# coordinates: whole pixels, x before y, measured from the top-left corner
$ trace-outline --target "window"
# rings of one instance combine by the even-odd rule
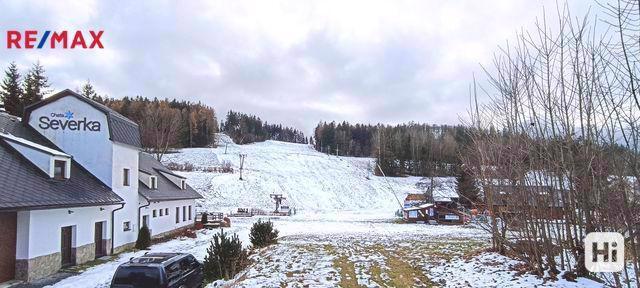
[[[124,168],[123,171],[123,186],[130,186],[130,179],[129,181],[130,175],[130,169],[126,168]]]
[[[160,287],[160,280],[161,278],[160,273],[160,269],[153,267],[148,267],[131,266],[127,267],[124,267],[116,270],[116,273],[112,283],[116,286],[135,287]]]
[[[131,231],[131,228],[130,221],[127,221],[123,223],[123,231]]]
[[[184,189],[182,190],[186,189],[186,181],[185,180],[181,180],[181,189]]]
[[[188,218],[190,220],[192,220],[192,207],[190,204],[188,207],[188,215],[189,213]]]
[[[165,208],[165,215],[169,215],[169,209],[167,208]]]
[[[64,180],[66,177],[66,161],[60,160],[54,160],[54,179],[60,180]]]
[[[159,216],[162,217],[163,215],[164,209],[160,209],[159,212]]]
[[[181,273],[180,264],[179,262],[175,262],[166,267],[165,269],[166,275],[168,282],[172,283],[179,279]]]
[[[183,221],[186,221],[187,220],[186,213],[186,206],[184,206],[182,207],[183,215]]]
[[[154,209],[152,213],[154,218],[158,217],[157,216],[157,210]]]
[[[175,220],[176,223],[179,223],[180,221],[179,212],[180,208],[178,207],[176,207]]]
[[[157,178],[155,176],[151,176],[150,179],[150,188],[153,189],[157,189]]]

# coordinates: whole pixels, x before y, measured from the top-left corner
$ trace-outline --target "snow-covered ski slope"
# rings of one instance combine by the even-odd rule
[[[419,181],[419,177],[386,178],[374,176],[370,171],[375,163],[373,159],[367,158],[344,157],[330,156],[316,151],[309,145],[270,141],[245,145],[236,145],[225,134],[218,134],[219,148],[197,148],[183,149],[178,153],[168,154],[163,157],[163,163],[175,162],[179,164],[192,163],[197,169],[220,166],[225,161],[229,161],[234,169],[234,174],[196,171],[192,172],[177,172],[189,178],[187,182],[206,198],[199,204],[206,210],[227,212],[238,207],[273,209],[274,203],[269,194],[283,194],[288,200],[291,207],[296,207],[297,212],[313,213],[335,211],[357,211],[386,210],[391,214],[400,207],[393,191],[401,202],[407,193],[418,193],[415,183]],[[243,176],[244,180],[239,181],[239,154],[246,154]]]

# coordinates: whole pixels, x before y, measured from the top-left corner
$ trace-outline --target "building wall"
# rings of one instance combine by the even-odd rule
[[[35,110],[31,114],[28,124],[54,143],[107,185],[117,194],[125,200],[125,205],[123,209],[116,211],[114,219],[114,246],[118,247],[127,245],[136,241],[138,228],[136,219],[137,215],[138,195],[138,148],[113,142],[109,138],[109,129],[107,117],[103,112],[72,96],[66,96]],[[41,123],[41,116],[61,121],[70,120],[62,116],[68,112],[74,113],[72,120],[79,120],[94,121],[100,123],[100,131],[60,129],[53,129]],[[123,186],[123,168],[129,168],[129,186]],[[129,223],[129,229],[125,232],[124,225],[125,221]]]
[[[100,207],[81,207],[77,208],[22,211],[17,213],[16,272],[17,278],[30,281],[55,273],[61,267],[61,227],[73,226],[72,244],[77,264],[92,260],[95,256],[94,231],[96,222],[104,222],[103,231],[107,253],[113,244],[115,254],[133,246],[137,238],[138,231],[143,215],[148,215],[153,235],[165,234],[192,225],[195,218],[195,200],[183,200],[152,203],[150,207],[142,208],[138,222],[138,207],[148,203],[138,195],[139,177],[139,148],[114,142],[109,139],[109,130],[107,116],[99,110],[72,96],[67,96],[32,111],[28,124],[54,143],[109,187],[125,201],[125,205],[114,214],[114,222],[111,221],[111,212],[121,205],[106,206],[101,212]],[[45,124],[54,120],[67,123],[71,120],[93,121],[100,124],[100,129],[96,131],[89,129],[53,129]],[[191,219],[183,220],[182,214],[183,206],[188,211],[191,205]],[[129,170],[129,184],[124,185],[124,168]],[[169,215],[159,216],[158,210],[169,208]],[[175,220],[176,207],[180,207],[180,218],[177,224]],[[157,216],[153,217],[154,208]],[[127,222],[129,229],[124,229]],[[111,234],[112,225],[115,233]]]
[[[104,229],[108,232],[112,209],[119,207],[112,204],[112,206],[92,207],[81,207],[43,210],[21,211],[18,212],[17,226],[17,244],[16,259],[27,259],[60,252],[61,242],[60,236],[61,232],[61,227],[70,226],[75,226],[74,232],[74,248],[95,242],[94,241],[94,226],[96,222],[106,222]],[[107,233],[105,239],[110,239],[110,233]],[[102,212],[99,208],[103,208]],[[72,211],[71,215],[68,211]]]
[[[109,139],[109,129],[106,115],[88,104],[72,96],[67,96],[32,111],[28,124],[59,147],[66,153],[73,155],[74,159],[98,178],[108,185],[111,181],[112,142]],[[94,121],[100,123],[100,131],[91,131],[82,129],[78,130],[64,129],[53,129],[44,125],[40,121],[41,117],[46,117],[50,120],[57,120],[61,121],[70,120],[62,116],[69,112],[73,113],[73,120],[77,121],[81,120]]]
[[[110,243],[110,237],[109,228],[111,212],[117,205],[98,207],[82,207],[25,211],[17,212],[16,273],[16,279],[32,281],[54,273],[61,268],[61,227],[73,226],[72,245],[77,265],[94,259],[95,253],[94,239],[96,222],[103,222],[102,236],[106,243]]]
[[[143,215],[148,215],[149,219],[149,227],[153,236],[172,231],[177,229],[186,227],[194,224],[195,220],[195,200],[178,200],[174,201],[152,202],[150,206],[141,209],[140,218],[140,223],[142,223]],[[175,215],[176,207],[180,207],[179,223],[176,223]],[[183,221],[182,208],[186,206],[187,216],[186,221]],[[164,214],[160,216],[159,209],[168,209],[169,215]],[[147,203],[141,196],[140,198],[143,205]],[[189,206],[191,206],[191,216],[189,220]],[[153,211],[156,210],[156,217],[153,217]]]
[[[16,212],[0,212],[0,283],[13,279],[15,275],[15,250],[17,245],[16,241],[17,217]]]
[[[125,204],[124,208],[115,212],[114,223],[114,246],[118,247],[136,242],[138,227],[137,217],[139,200],[138,191],[139,180],[138,182],[138,149],[134,147],[122,144],[113,143],[112,148],[112,182],[110,183],[112,190],[125,200]],[[129,186],[123,186],[123,168],[129,169]],[[124,231],[124,222],[130,222],[130,231]]]

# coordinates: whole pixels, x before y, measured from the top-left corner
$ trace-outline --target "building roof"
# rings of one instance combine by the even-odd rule
[[[426,195],[424,194],[408,194],[405,198],[404,202],[405,201],[426,201]]]
[[[28,122],[30,114],[32,111],[66,96],[72,96],[103,112],[107,117],[110,139],[115,142],[134,146],[139,148],[142,147],[140,139],[140,134],[138,125],[124,116],[102,104],[76,93],[69,89],[66,89],[25,108],[24,122]]]
[[[63,157],[70,158],[71,156],[65,153],[55,149],[50,148],[28,140],[15,136],[11,134],[2,132],[0,130],[0,138],[25,146],[29,147],[54,156],[59,156]]]
[[[164,201],[188,199],[199,199],[204,198],[192,188],[188,184],[186,189],[182,189],[172,182],[164,173],[184,178],[184,177],[174,174],[151,155],[140,151],[139,156],[139,170],[147,174],[152,175],[157,177],[157,189],[151,189],[144,183],[140,183],[139,188],[139,194],[149,201]]]
[[[0,182],[0,210],[18,210],[109,205],[123,203],[123,200],[106,185],[90,173],[75,161],[71,160],[71,178],[64,180],[55,180],[51,178],[11,146],[6,143],[7,138],[0,138]],[[22,138],[52,150],[61,150],[45,138],[37,133],[34,129],[21,123],[18,118],[0,112],[0,131]]]

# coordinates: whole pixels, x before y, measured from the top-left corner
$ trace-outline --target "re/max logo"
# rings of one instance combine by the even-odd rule
[[[41,49],[47,47],[53,49],[57,48],[70,49],[82,48],[83,49],[95,49],[93,48],[103,49],[104,47],[101,41],[104,31],[97,31],[89,30],[88,33],[79,30],[77,31],[45,31],[40,36],[38,31],[34,30],[16,31],[18,30],[8,30],[6,34],[7,38],[7,49]]]

